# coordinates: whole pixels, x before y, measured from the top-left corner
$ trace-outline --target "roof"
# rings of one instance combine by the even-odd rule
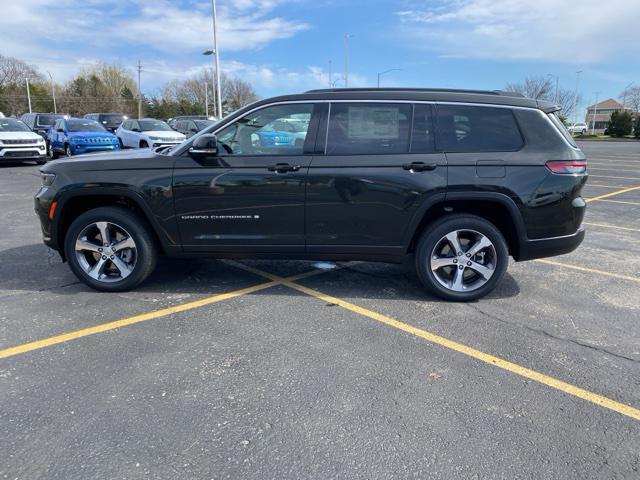
[[[593,109],[597,107],[599,109],[622,109],[624,108],[622,104],[616,100],[611,98],[609,98],[609,99],[601,101],[596,104],[588,106],[587,108],[589,109]]]
[[[495,90],[471,90],[437,89],[399,88],[354,88],[352,89],[326,89],[312,90],[299,94],[287,95],[261,100],[253,104],[254,107],[263,104],[276,102],[314,100],[384,100],[413,101],[428,101],[474,103],[481,103],[536,108],[548,111],[554,111],[558,109],[554,104],[524,97],[518,93]]]

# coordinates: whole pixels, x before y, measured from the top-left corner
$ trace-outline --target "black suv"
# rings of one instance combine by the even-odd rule
[[[580,191],[587,180],[586,159],[555,114],[558,106],[502,92],[411,89],[338,89],[313,91],[255,102],[171,149],[141,150],[86,156],[52,162],[41,168],[43,185],[34,199],[46,244],[58,251],[81,281],[101,291],[120,291],[134,288],[152,272],[158,256],[353,260],[399,262],[413,254],[418,275],[426,288],[445,299],[467,301],[481,297],[493,289],[506,272],[509,255],[519,261],[571,252],[585,237],[581,224],[586,207]],[[277,129],[283,121],[294,125],[290,132]]]
[[[123,113],[90,113],[85,115],[84,114],[84,118],[92,119],[103,125],[104,128],[113,133],[123,122],[129,118]]]

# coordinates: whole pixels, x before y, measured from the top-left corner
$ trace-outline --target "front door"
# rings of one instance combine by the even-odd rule
[[[261,107],[215,132],[218,138],[219,152],[215,157],[197,160],[185,153],[175,164],[173,187],[177,219],[185,251],[234,252],[250,247],[253,252],[303,252],[305,247],[304,226],[305,184],[312,153],[315,137],[312,119],[314,106],[310,103],[293,103]],[[288,131],[282,128],[283,121]]]
[[[326,139],[325,154],[315,156],[309,170],[306,217],[307,251],[311,253],[398,255],[403,253],[409,240],[412,223],[428,202],[443,199],[447,181],[446,157],[434,150],[434,130],[430,104],[355,102],[336,102],[331,104],[327,135],[318,134],[319,139]]]

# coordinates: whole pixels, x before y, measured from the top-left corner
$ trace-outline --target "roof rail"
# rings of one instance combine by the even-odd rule
[[[493,95],[525,98],[522,94],[515,92],[509,92],[501,90],[483,90],[461,89],[437,88],[381,88],[369,87],[367,88],[338,88],[314,89],[304,92],[307,93],[321,93],[354,92],[429,92],[434,93],[438,92],[449,93],[461,93],[472,94]]]

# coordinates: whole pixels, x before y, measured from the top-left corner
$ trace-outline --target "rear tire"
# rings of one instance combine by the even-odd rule
[[[121,150],[125,149],[125,147],[121,138],[118,138],[119,145]]]
[[[466,302],[476,300],[490,293],[502,279],[507,269],[508,261],[508,251],[506,243],[500,231],[491,223],[481,217],[466,214],[444,216],[435,221],[425,229],[419,241],[416,251],[416,271],[423,285],[437,296],[446,300]]]
[[[129,291],[142,283],[154,270],[157,259],[157,248],[146,221],[137,214],[125,208],[119,207],[100,207],[81,214],[71,225],[65,237],[64,246],[65,254],[72,272],[84,283],[97,290],[109,292]]]

